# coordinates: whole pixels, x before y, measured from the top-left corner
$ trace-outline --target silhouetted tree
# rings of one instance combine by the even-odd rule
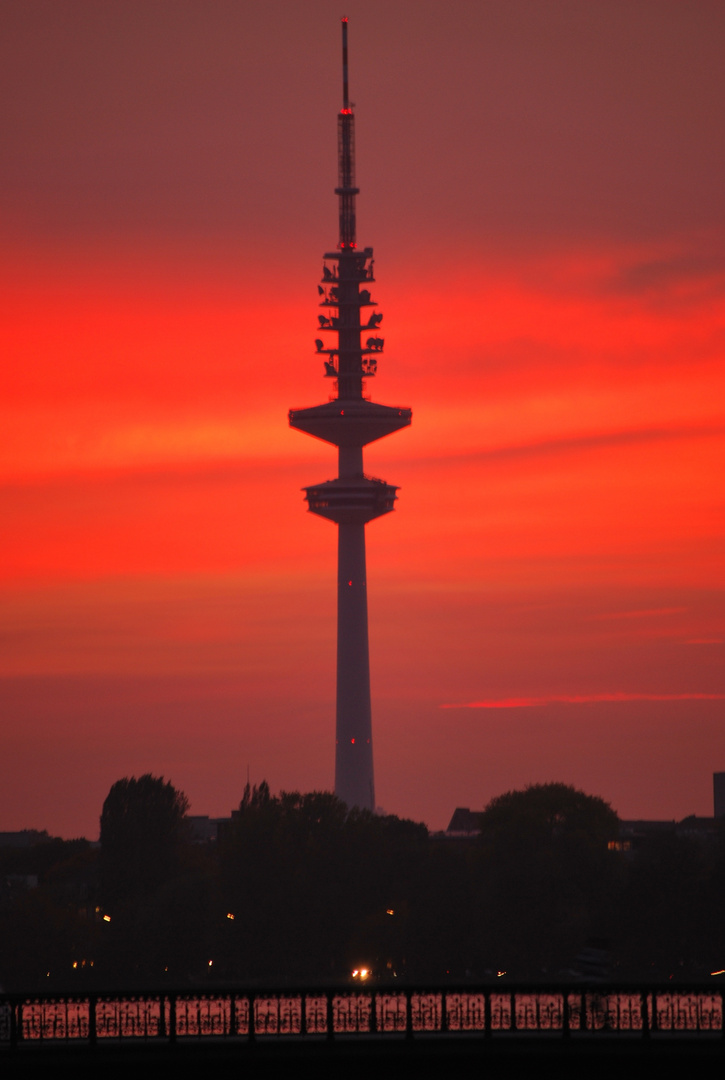
[[[149,893],[177,871],[181,847],[188,836],[186,817],[189,804],[186,796],[163,778],[146,774],[138,778],[125,778],[113,784],[104,803],[101,818],[101,900],[107,905],[138,893]]]
[[[412,864],[426,851],[427,831],[422,825],[357,810],[350,810],[332,794],[324,792],[270,794],[266,783],[256,788],[247,788],[232,825],[220,844],[220,878],[227,911],[235,916],[222,930],[229,977],[254,978],[340,978],[364,957],[370,965],[401,946]],[[397,911],[396,917],[386,915],[388,910]]]
[[[83,981],[86,974],[84,963],[95,956],[95,928],[92,915],[95,887],[97,854],[86,840],[65,841],[39,833],[40,842],[29,847],[0,849],[0,983],[6,990],[66,988]]]
[[[186,796],[163,778],[147,775],[120,780],[112,786],[104,804],[101,822],[100,898],[104,912],[110,915],[110,923],[106,924],[97,975],[100,984],[155,985],[170,980],[178,983],[200,980],[209,959],[209,938],[216,876],[213,859],[205,850],[191,844],[186,813],[189,805]]]
[[[577,842],[606,848],[608,841],[617,838],[619,827],[618,817],[609,804],[599,797],[592,796],[563,783],[548,783],[527,786],[523,791],[510,791],[491,800],[480,817],[481,839],[486,844],[499,837],[505,838],[506,843],[524,847],[554,842]]]
[[[607,937],[612,930],[612,904],[620,883],[621,861],[608,848],[608,842],[618,837],[618,816],[605,801],[560,783],[549,783],[507,793],[492,800],[481,816],[480,862],[482,909],[479,925],[479,960],[488,968],[508,970],[520,975],[535,976],[569,967],[589,936]]]
[[[420,981],[474,979],[505,969],[513,977],[566,976],[587,940],[610,938],[614,963],[612,974],[638,978],[694,977],[725,966],[725,921],[721,913],[725,873],[725,831],[706,840],[671,833],[644,838],[640,848],[623,854],[607,848],[618,833],[617,817],[604,801],[563,784],[543,784],[499,796],[483,811],[479,843],[430,839],[423,824],[348,808],[329,792],[271,794],[267,784],[246,788],[238,809],[216,846],[188,842],[185,796],[164,779],[147,775],[114,783],[103,807],[100,853],[83,841],[65,842],[48,839],[29,848],[0,851],[0,980],[8,988],[126,988],[239,981],[325,982],[348,978],[352,967],[365,963],[377,974]]]
[[[629,868],[627,886],[622,898],[621,913],[621,965],[624,973],[641,977],[670,979],[677,976],[704,977],[715,967],[721,967],[716,931],[722,920],[722,891],[713,896],[711,888],[716,850],[706,850],[694,837],[678,836],[673,832],[649,837],[637,852]]]

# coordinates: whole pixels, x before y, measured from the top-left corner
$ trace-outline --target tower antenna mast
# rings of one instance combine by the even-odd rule
[[[348,21],[346,17],[342,17],[342,63],[343,85],[343,109],[348,109],[349,105],[348,82],[348,43],[347,39]]]
[[[382,316],[370,294],[373,277],[373,248],[357,249],[355,196],[360,192],[355,183],[354,116],[349,100],[348,80],[347,19],[342,19],[343,106],[338,116],[338,166],[339,236],[337,249],[323,256],[319,326],[315,347],[323,362],[325,377],[332,379],[334,393],[325,404],[289,411],[290,426],[338,447],[338,478],[304,489],[309,511],[336,523],[338,530],[337,672],[335,794],[349,806],[375,810],[368,634],[365,537],[365,524],[394,510],[397,487],[364,474],[363,446],[411,424],[411,409],[374,404],[365,392],[366,380],[375,376],[385,340],[377,335]]]
[[[347,19],[343,17],[342,26],[343,106],[338,116],[338,186],[335,190],[339,197],[339,249],[356,249],[356,218],[355,197],[360,191],[355,185],[355,162],[354,113],[349,103],[348,82],[348,72]]]

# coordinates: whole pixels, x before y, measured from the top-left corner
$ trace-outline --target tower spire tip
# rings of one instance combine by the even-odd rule
[[[348,52],[347,35],[348,21],[347,17],[342,17],[342,56],[343,78],[343,111],[349,111],[348,76]]]

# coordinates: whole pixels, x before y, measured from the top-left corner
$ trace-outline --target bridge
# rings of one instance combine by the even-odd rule
[[[711,986],[616,986],[552,985],[548,987],[498,984],[484,987],[439,987],[357,986],[297,989],[188,989],[116,993],[0,994],[0,1061],[20,1050],[25,1058],[34,1049],[137,1046],[182,1047],[226,1044],[230,1046],[323,1044],[418,1043],[432,1050],[435,1044],[500,1044],[545,1039],[551,1043],[660,1043],[673,1047],[680,1039],[725,1048],[723,1021],[723,990]]]

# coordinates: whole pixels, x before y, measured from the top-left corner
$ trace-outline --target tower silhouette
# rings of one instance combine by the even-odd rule
[[[365,393],[365,379],[375,376],[384,341],[378,334],[383,314],[369,310],[377,306],[370,293],[374,269],[373,248],[357,249],[356,235],[354,119],[348,93],[347,19],[342,22],[343,106],[338,116],[338,167],[339,231],[338,250],[323,254],[323,278],[318,288],[321,309],[315,349],[323,361],[325,377],[333,379],[334,394],[326,404],[288,412],[291,426],[339,447],[338,478],[305,489],[309,511],[333,521],[338,527],[338,614],[335,794],[349,806],[375,810],[368,634],[365,535],[365,523],[393,511],[397,487],[363,473],[363,446],[411,424],[411,409],[374,404]]]

